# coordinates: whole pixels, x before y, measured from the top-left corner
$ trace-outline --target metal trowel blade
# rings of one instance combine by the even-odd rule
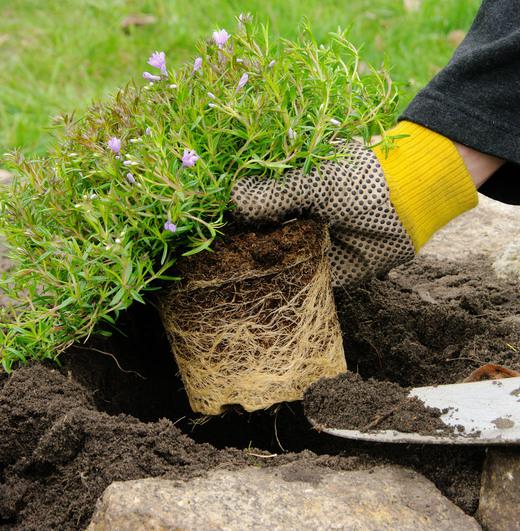
[[[375,430],[363,432],[357,430],[341,429],[322,425],[309,419],[315,428],[328,434],[343,438],[379,442],[433,444],[495,445],[504,444],[520,444],[520,377],[489,380],[475,382],[413,388],[408,395],[422,400],[426,406],[439,409],[444,412],[440,418],[446,425],[454,428],[453,434],[442,431],[437,435],[433,434],[424,435],[416,433],[407,433],[394,430]]]

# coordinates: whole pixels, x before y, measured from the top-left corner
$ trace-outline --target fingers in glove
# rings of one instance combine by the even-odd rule
[[[328,254],[331,270],[332,286],[347,288],[352,287],[364,280],[370,274],[370,269],[367,265],[365,258],[354,245],[342,242],[336,239],[331,234],[331,247],[328,252]]]
[[[353,226],[349,228],[341,227],[330,227],[331,245],[329,256],[331,267],[332,281],[333,287],[351,287],[371,277],[385,274],[394,267],[412,260],[415,255],[414,249],[405,233],[395,233],[390,225],[387,231],[365,231]]]
[[[292,215],[300,215],[307,205],[307,201],[303,192],[302,178],[299,171],[290,171],[283,175],[283,180],[262,179],[252,176],[244,177],[236,183],[232,191],[231,200],[236,206],[234,213],[235,218],[245,222],[260,222],[281,221]]]

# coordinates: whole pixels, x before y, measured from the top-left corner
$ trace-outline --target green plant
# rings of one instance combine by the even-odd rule
[[[241,15],[236,33],[230,36],[223,30],[213,33],[213,38],[200,43],[198,59],[174,71],[167,71],[164,54],[156,52],[149,60],[155,72],[143,74],[151,83],[140,88],[131,82],[108,103],[93,106],[84,117],[63,116],[63,126],[55,151],[44,160],[28,161],[18,152],[8,158],[17,175],[11,189],[2,191],[0,228],[5,236],[14,267],[0,285],[12,302],[0,315],[0,353],[4,369],[9,371],[16,360],[56,358],[73,343],[88,338],[94,330],[105,335],[115,323],[119,313],[135,301],[143,302],[143,292],[156,288],[156,280],[176,280],[168,274],[178,257],[208,249],[224,223],[224,213],[230,209],[229,198],[234,181],[244,175],[254,174],[277,179],[287,168],[300,167],[306,171],[325,160],[349,155],[333,149],[336,142],[360,136],[367,141],[373,134],[383,134],[394,118],[397,95],[385,71],[372,70],[360,76],[358,52],[343,32],[332,34],[327,44],[318,43],[305,23],[297,40],[270,41],[269,31]]]

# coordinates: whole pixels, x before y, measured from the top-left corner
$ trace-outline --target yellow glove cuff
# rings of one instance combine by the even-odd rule
[[[387,133],[391,135],[410,135],[394,141],[395,147],[386,156],[381,148],[375,147],[374,151],[383,169],[390,193],[390,199],[417,252],[435,232],[455,217],[477,205],[478,201],[477,191],[461,157],[452,141],[437,133],[412,122],[403,121]]]

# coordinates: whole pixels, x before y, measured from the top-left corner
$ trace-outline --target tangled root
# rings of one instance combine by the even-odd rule
[[[240,272],[237,278],[210,285],[206,281],[203,287],[190,285],[188,289],[171,289],[163,295],[159,304],[163,321],[193,410],[206,414],[220,414],[226,405],[240,404],[247,412],[266,408],[276,403],[302,399],[305,389],[320,378],[333,376],[346,371],[341,332],[336,313],[330,279],[330,269],[326,254],[327,236],[318,252],[293,266],[276,272],[249,272],[247,279]]]

